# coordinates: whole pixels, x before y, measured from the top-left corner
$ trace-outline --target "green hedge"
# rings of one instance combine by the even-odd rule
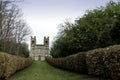
[[[57,67],[69,70],[76,71],[82,73],[86,73],[90,75],[99,76],[107,78],[110,78],[114,80],[119,80],[120,78],[120,45],[115,45],[113,46],[108,46],[110,47],[96,49],[85,52],[81,52],[77,54],[73,55],[63,58],[54,58],[46,57],[46,61],[52,65],[56,67]]]
[[[6,53],[0,52],[0,76],[1,80],[2,78],[6,79],[16,72],[17,71],[25,68],[26,67],[27,67],[32,64],[33,61],[32,58],[28,57],[30,58],[24,58],[17,56],[11,55]]]

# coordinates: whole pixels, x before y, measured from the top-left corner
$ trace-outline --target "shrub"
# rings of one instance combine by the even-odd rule
[[[56,67],[58,67],[64,69],[75,71],[82,73],[86,72],[86,64],[85,60],[86,62],[86,57],[85,53],[81,52],[83,53],[77,53],[79,54],[69,56],[65,58],[54,58],[46,57],[46,61],[52,65]]]
[[[120,80],[120,45],[113,45],[115,46],[111,46],[104,48],[100,48],[92,50],[85,52],[81,52],[77,54],[62,58],[54,58],[46,57],[46,61],[52,65],[56,67],[57,67],[73,71],[81,72],[82,73],[86,73],[90,75],[99,76],[106,78],[111,78],[113,80]]]
[[[32,64],[32,60],[33,62],[32,58],[28,57],[30,58],[24,58],[17,56],[11,55],[6,53],[0,52],[0,78],[5,78],[6,79],[16,72],[17,71],[25,68],[26,67],[27,67]]]

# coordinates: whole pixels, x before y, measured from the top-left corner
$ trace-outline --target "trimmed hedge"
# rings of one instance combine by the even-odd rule
[[[6,79],[16,72],[17,71],[25,68],[26,67],[27,67],[32,64],[33,61],[32,58],[28,57],[30,58],[24,58],[17,56],[11,55],[6,53],[0,52],[0,76],[1,80],[2,78]]]
[[[110,46],[105,48],[101,48],[93,50],[87,52],[86,58],[86,62],[88,71],[88,74],[93,75],[106,77],[110,77],[115,80],[120,80],[120,45],[113,45],[115,46]]]
[[[81,52],[77,54],[73,55],[63,58],[54,58],[46,57],[46,61],[52,65],[57,67],[70,70],[75,71],[82,73],[86,73],[90,75],[105,77],[110,78],[114,80],[120,80],[120,45],[116,45],[112,46],[108,46],[110,47],[96,49],[85,52]]]
[[[79,54],[69,56],[65,58],[54,58],[46,57],[46,61],[52,65],[63,69],[66,69],[74,71],[83,73],[86,72],[87,68],[86,70],[86,64],[85,64],[86,62],[86,58],[85,53],[77,53]]]

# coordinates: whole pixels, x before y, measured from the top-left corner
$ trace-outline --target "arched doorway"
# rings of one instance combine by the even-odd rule
[[[41,56],[39,54],[38,59],[39,60],[41,60]]]

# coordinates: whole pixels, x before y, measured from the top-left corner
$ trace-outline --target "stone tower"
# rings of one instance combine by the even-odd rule
[[[35,60],[45,60],[45,56],[49,56],[49,37],[44,37],[44,41],[43,39],[44,43],[42,44],[36,44],[36,36],[32,37],[31,35],[30,46],[31,44],[30,50],[31,48],[30,52],[30,56]]]
[[[31,35],[31,49],[33,49],[36,44],[36,36],[32,37]]]
[[[45,38],[47,37],[44,37],[44,44],[45,46],[49,46],[49,37]]]

